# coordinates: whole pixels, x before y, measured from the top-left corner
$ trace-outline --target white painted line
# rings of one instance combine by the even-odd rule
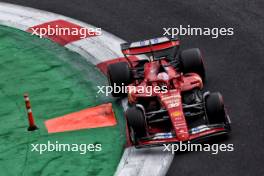
[[[59,17],[54,14],[47,12],[37,10],[30,8],[15,5],[11,4],[5,3],[0,2],[0,22],[1,24],[16,28],[23,30],[29,29],[28,28],[39,24],[58,19],[58,18]]]
[[[130,147],[125,149],[124,153],[115,174],[117,176],[161,176],[165,175],[168,169],[173,158],[173,155],[166,152],[162,152],[162,148],[155,148],[135,149],[134,147]],[[60,15],[44,11],[21,6],[5,3],[0,2],[0,24],[16,28],[24,31],[33,26],[34,26],[51,21],[62,19],[79,25],[85,27],[89,28],[94,26],[87,24],[77,20]],[[101,62],[123,56],[120,50],[120,44],[125,41],[107,32],[102,30],[102,35],[94,37],[84,39],[70,43],[65,46],[69,49],[78,53],[87,59],[87,61],[97,64]],[[127,101],[125,98],[122,102],[124,109],[127,109]]]
[[[171,163],[173,158],[171,153],[167,152],[163,152],[163,147],[147,148],[139,149],[135,149],[135,147],[130,147],[125,150],[125,151],[118,167],[115,175],[118,176],[164,176],[166,173]]]
[[[120,52],[120,48],[119,50],[115,50],[110,46],[111,44],[110,42],[106,43],[103,43],[103,39],[109,39],[106,37],[99,36],[97,37],[89,37],[84,39],[69,43],[70,44],[65,45],[65,47],[69,48],[69,49],[79,53],[84,57],[87,58],[92,58],[87,56],[92,56],[96,59],[91,62],[96,65],[100,63],[114,58],[123,57],[122,53]],[[113,42],[111,43],[115,43],[120,46],[120,42]],[[103,36],[106,33],[102,33]]]

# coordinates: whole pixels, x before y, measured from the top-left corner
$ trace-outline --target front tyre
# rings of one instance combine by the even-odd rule
[[[224,107],[224,104],[222,96],[219,92],[215,92],[208,95],[208,97],[206,97],[205,103],[206,108],[206,112],[208,119],[209,123],[212,124],[219,124],[227,122],[226,115]]]
[[[128,124],[132,129],[136,138],[140,138],[146,136],[147,133],[146,128],[146,121],[145,116],[142,110],[139,108],[135,106],[134,106],[127,109],[126,114]]]

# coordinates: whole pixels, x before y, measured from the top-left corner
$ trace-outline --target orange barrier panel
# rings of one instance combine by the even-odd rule
[[[48,120],[45,121],[45,124],[48,131],[48,133],[52,133],[77,130],[91,128],[96,128],[100,127],[113,126],[117,124],[114,113],[112,107],[112,103],[107,103],[109,104],[104,104],[94,107],[85,109],[78,112],[71,113],[63,116]]]

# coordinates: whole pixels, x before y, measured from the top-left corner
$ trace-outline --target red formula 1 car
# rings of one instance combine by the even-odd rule
[[[136,42],[121,44],[122,51],[128,62],[120,62],[108,65],[108,78],[110,86],[126,86],[128,92],[112,92],[112,96],[117,97],[127,95],[129,105],[126,111],[126,115],[129,138],[130,142],[137,147],[155,146],[170,143],[185,142],[189,141],[191,142],[217,135],[226,134],[231,130],[230,125],[230,120],[226,112],[221,94],[219,93],[211,93],[202,91],[205,74],[203,59],[200,50],[197,48],[179,51],[180,43],[178,39],[172,39],[165,37]],[[134,60],[135,54],[138,59]]]

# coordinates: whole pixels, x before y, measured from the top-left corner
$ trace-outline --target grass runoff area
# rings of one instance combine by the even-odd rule
[[[47,39],[41,39],[28,33],[7,27],[0,26],[0,135],[0,171],[1,175],[8,175],[15,176],[19,175],[32,176],[40,175],[44,176],[48,175],[57,176],[62,175],[66,176],[109,175],[113,175],[120,160],[125,142],[125,122],[121,107],[115,103],[111,97],[106,97],[102,94],[97,94],[97,85],[107,85],[106,78],[91,64],[79,55],[66,49]],[[81,130],[76,131],[48,134],[44,124],[45,119],[46,120],[107,102],[112,102],[118,123],[116,126]],[[41,154],[31,151],[31,144],[47,144],[47,141],[68,144],[102,144],[102,151],[83,154],[79,152],[45,152]],[[28,124],[27,117],[23,95],[26,91],[29,93],[33,114],[39,130],[32,132],[27,131]]]

